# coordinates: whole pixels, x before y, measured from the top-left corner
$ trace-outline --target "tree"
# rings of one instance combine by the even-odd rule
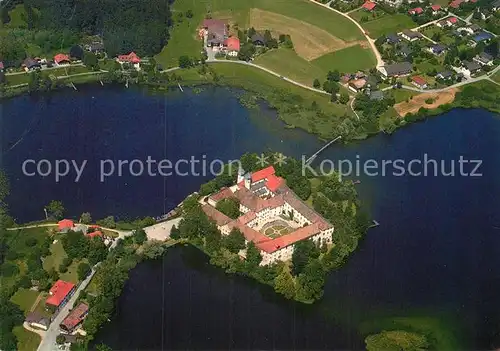
[[[180,230],[174,225],[173,225],[170,232],[170,238],[176,240],[180,239]]]
[[[83,57],[83,64],[93,70],[97,70],[99,67],[99,65],[97,57],[93,52],[85,52],[84,56]]]
[[[310,258],[317,258],[319,255],[319,251],[311,240],[303,240],[295,244],[294,251],[292,255],[293,273],[296,276],[302,273]]]
[[[349,96],[348,94],[343,92],[344,93],[341,93],[339,101],[342,104],[347,104],[347,103],[349,100]]]
[[[237,219],[240,215],[239,206],[240,205],[238,199],[234,198],[227,198],[217,202],[216,207],[216,209],[223,213],[227,216],[233,219]]]
[[[238,53],[238,59],[241,60],[248,61],[252,58],[255,53],[256,50],[254,45],[250,42],[247,42],[241,46],[240,50]]]
[[[79,60],[82,60],[84,56],[84,51],[82,47],[78,45],[73,45],[75,46],[72,46],[69,53],[70,57],[75,58]]]
[[[91,269],[90,265],[84,262],[83,262],[79,264],[77,269],[78,279],[80,280],[84,280],[91,271]]]
[[[47,206],[46,209],[50,217],[59,220],[63,218],[63,215],[65,210],[63,205],[61,201],[52,200]]]
[[[337,102],[338,99],[337,94],[336,92],[332,92],[331,94],[331,98],[330,101],[333,102]]]
[[[61,334],[59,334],[56,338],[56,343],[60,345],[64,344],[65,342],[65,337]]]
[[[288,299],[292,299],[295,295],[296,289],[294,280],[287,267],[284,266],[282,270],[279,274],[274,281],[274,288],[276,292],[282,294]]]
[[[112,348],[107,345],[103,343],[102,343],[98,345],[97,344],[96,349],[98,351],[113,351]]]
[[[313,87],[317,89],[321,87],[321,83],[320,83],[319,79],[316,78],[313,83]]]
[[[134,231],[133,237],[136,244],[141,245],[148,239],[147,236],[146,232],[142,229],[139,229]]]
[[[80,223],[86,224],[90,224],[92,220],[91,215],[89,212],[83,212],[80,218]]]
[[[394,330],[392,331],[384,331],[378,334],[370,335],[365,339],[366,347],[367,351],[423,351],[429,349],[429,344],[425,336],[411,332],[399,330]]]
[[[246,260],[246,262],[248,269],[256,269],[262,261],[262,257],[259,250],[251,240],[247,245]]]
[[[304,269],[303,273],[299,274],[298,281],[299,287],[297,293],[301,299],[308,301],[309,300],[316,300],[322,297],[323,293],[324,280],[324,276],[325,272],[323,267],[318,259],[311,259]]]
[[[112,229],[116,228],[116,224],[113,216],[109,216],[103,219],[104,220],[97,221],[97,224],[103,227]]]
[[[192,18],[193,16],[194,15],[192,10],[190,9],[189,8],[186,12],[186,17],[188,18]]]
[[[183,55],[179,57],[179,67],[184,68],[188,68],[192,66],[192,64],[191,60],[188,56],[184,55]]]
[[[340,72],[337,70],[333,70],[335,71],[329,71],[327,75],[327,79],[330,81],[338,82],[340,79]]]
[[[247,36],[248,34],[248,38],[250,38],[256,34],[256,29],[255,31],[254,27],[251,27],[248,31]]]
[[[237,253],[241,250],[245,248],[245,239],[241,231],[236,228],[233,228],[229,234],[228,236],[224,237],[224,245],[229,251],[233,253]]]

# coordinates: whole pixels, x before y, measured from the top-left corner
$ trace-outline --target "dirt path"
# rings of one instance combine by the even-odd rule
[[[433,109],[438,107],[441,105],[453,102],[455,98],[455,95],[458,90],[459,89],[453,88],[446,91],[435,93],[423,93],[415,96],[407,102],[401,102],[395,105],[394,106],[399,115],[403,117],[409,113],[416,113],[419,109],[423,107],[429,109]],[[425,101],[432,98],[433,102],[429,104]]]

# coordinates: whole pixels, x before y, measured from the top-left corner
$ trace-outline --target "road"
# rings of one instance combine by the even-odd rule
[[[384,66],[384,62],[375,44],[375,40],[374,40],[368,36],[363,28],[359,23],[349,16],[348,15],[329,6],[330,3],[324,4],[321,3],[314,0],[308,0],[311,2],[319,6],[321,6],[342,16],[348,19],[352,22],[359,28],[370,45],[372,50],[376,57],[377,63],[377,67],[379,67]]]

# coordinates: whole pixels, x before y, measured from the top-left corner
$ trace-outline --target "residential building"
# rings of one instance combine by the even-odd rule
[[[475,47],[478,43],[483,42],[487,42],[493,38],[494,37],[491,33],[483,31],[474,36],[471,41],[471,46]]]
[[[103,234],[102,231],[98,230],[94,230],[96,231],[93,231],[89,233],[85,234],[85,236],[90,238],[99,237],[103,238]]]
[[[228,37],[227,23],[225,21],[214,19],[204,19],[202,26],[204,28],[205,34],[207,37],[207,46],[213,47],[222,46],[224,42]]]
[[[257,46],[265,46],[266,42],[265,38],[262,34],[258,33],[256,33],[250,38],[252,43]]]
[[[435,15],[439,14],[442,9],[441,5],[436,4],[431,6],[430,7],[432,11],[432,14]]]
[[[227,235],[234,229],[240,230],[247,242],[253,242],[260,251],[262,256],[261,265],[267,265],[279,261],[286,261],[292,258],[295,243],[304,240],[311,240],[317,244],[323,243],[332,244],[333,226],[295,195],[293,191],[286,186],[285,180],[275,175],[274,167],[270,166],[259,171],[245,174],[240,169],[236,184],[228,188],[223,188],[220,192],[209,197],[208,203],[201,206],[206,215],[214,221],[223,235]],[[233,220],[216,209],[217,202],[228,197],[239,199],[241,216]],[[266,229],[278,222],[290,227],[291,233],[274,238],[264,234]],[[240,256],[245,257],[246,252],[242,249]]]
[[[436,79],[437,78],[445,80],[448,80],[452,78],[453,77],[453,73],[450,71],[442,71],[444,72],[440,72],[436,75]]]
[[[26,317],[25,322],[29,324],[32,327],[44,330],[47,330],[50,324],[50,320],[46,317],[37,312],[30,312]]]
[[[371,1],[366,1],[361,7],[367,11],[371,12],[375,9],[376,5],[376,3]]]
[[[446,47],[440,44],[434,44],[427,48],[428,51],[433,54],[439,56],[446,52]]]
[[[473,60],[482,66],[493,66],[493,56],[485,52],[483,52],[474,57]]]
[[[25,71],[29,71],[39,69],[41,68],[41,64],[38,61],[31,58],[28,58],[23,61],[22,67],[24,67]]]
[[[89,307],[86,303],[80,303],[77,307],[72,310],[62,322],[60,325],[60,329],[62,333],[69,334],[73,333],[82,323],[88,313]]]
[[[410,30],[404,30],[401,34],[402,37],[407,40],[411,42],[418,40],[422,38],[422,34],[418,32]]]
[[[240,49],[240,40],[236,37],[230,37],[224,41],[224,47],[226,47],[226,51],[228,56],[234,57],[238,56],[238,53]]]
[[[69,56],[65,54],[60,53],[54,56],[54,62],[58,65],[69,64],[70,62],[70,58]]]
[[[492,10],[495,11],[500,11],[500,0],[495,0],[497,1],[494,1],[491,5]]]
[[[453,8],[454,9],[458,9],[460,6],[465,0],[452,0],[454,1],[450,2],[449,7]]]
[[[462,71],[464,74],[469,76],[478,72],[481,70],[481,65],[476,62],[464,61],[462,63],[463,70]]]
[[[120,64],[128,63],[132,65],[133,65],[134,68],[139,69],[140,69],[141,58],[134,52],[131,52],[131,53],[123,55],[118,55],[117,60]]]
[[[455,17],[450,17],[446,19],[445,20],[447,24],[447,26],[453,26],[457,24],[458,23],[458,19]]]
[[[403,0],[383,0],[384,2],[385,3],[389,5],[390,6],[395,7],[399,7],[401,4],[402,6]]]
[[[423,89],[427,88],[427,83],[425,79],[423,77],[419,76],[415,76],[411,78],[412,80],[412,84],[416,86],[421,89]]]
[[[61,280],[57,280],[54,284],[50,290],[49,295],[46,300],[46,305],[56,310],[57,310],[64,306],[73,294],[75,290],[75,284]]]
[[[395,45],[401,42],[401,38],[397,35],[393,33],[392,34],[388,34],[386,37],[386,42],[392,45]]]
[[[401,63],[396,63],[388,65],[378,68],[378,69],[381,74],[383,79],[387,79],[389,77],[399,77],[408,75],[412,72],[412,68],[413,68],[412,64],[408,62],[399,62]]]
[[[407,12],[411,15],[419,15],[423,13],[424,11],[422,7],[419,7],[411,9]]]
[[[359,78],[361,79],[352,80],[354,81],[349,82],[348,88],[355,93],[360,91],[364,89],[367,83],[367,80],[363,78]]]
[[[74,222],[72,220],[68,219],[64,219],[58,222],[58,231],[61,232],[66,232],[73,229],[75,226]]]
[[[104,44],[101,42],[95,42],[85,45],[85,50],[95,53],[95,54],[104,52],[105,46],[104,48]]]

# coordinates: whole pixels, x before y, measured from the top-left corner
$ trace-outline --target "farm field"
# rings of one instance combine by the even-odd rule
[[[408,15],[404,14],[394,14],[392,15],[387,15],[380,18],[368,22],[360,23],[365,30],[371,38],[376,39],[383,35],[400,32],[405,29],[412,28],[417,26]]]
[[[305,58],[312,59],[320,56],[325,53],[351,45],[349,42],[365,41],[362,33],[356,25],[344,17],[305,0],[280,0],[272,2],[265,0],[179,0],[174,3],[172,16],[174,24],[171,30],[171,38],[160,54],[156,56],[157,61],[166,68],[177,66],[179,56],[183,55],[194,56],[199,56],[202,49],[202,42],[197,37],[196,31],[206,14],[210,11],[213,18],[227,19],[231,26],[231,31],[235,32],[236,28],[245,29],[252,24],[257,26],[270,27],[276,32],[290,34],[295,45],[296,52]],[[188,18],[183,15],[188,9],[193,12],[193,18]]]

